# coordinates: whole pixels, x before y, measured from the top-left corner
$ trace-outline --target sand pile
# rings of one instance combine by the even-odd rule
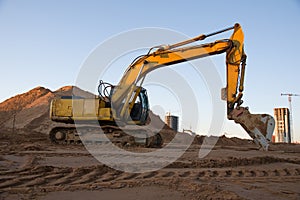
[[[46,133],[49,131],[49,127],[55,124],[49,118],[49,108],[51,100],[58,97],[63,96],[71,96],[75,91],[77,95],[94,96],[94,95],[79,89],[73,86],[66,86],[54,91],[52,91],[46,88],[42,87],[37,87],[25,93],[17,95],[13,97],[8,99],[0,104],[0,129],[5,130],[12,131],[13,129],[18,130],[29,130],[35,132]]]

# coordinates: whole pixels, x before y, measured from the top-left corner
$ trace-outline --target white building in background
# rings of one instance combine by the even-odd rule
[[[165,123],[171,128],[175,131],[178,132],[178,116],[176,116],[172,115],[168,112],[165,117]]]
[[[274,115],[276,124],[275,129],[275,135],[274,142],[280,142],[287,143],[291,143],[291,139],[290,122],[290,113],[288,108],[274,108]]]

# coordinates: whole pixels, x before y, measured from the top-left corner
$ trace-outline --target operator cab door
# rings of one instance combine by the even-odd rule
[[[145,124],[148,117],[149,107],[148,98],[146,90],[147,89],[141,88],[141,90],[134,104],[130,113],[131,120],[136,122],[138,124]]]

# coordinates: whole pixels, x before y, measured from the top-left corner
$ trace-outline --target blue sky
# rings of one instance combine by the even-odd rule
[[[147,27],[160,27],[174,30],[191,37],[204,33],[209,33],[233,25],[236,21],[241,24],[245,33],[245,49],[248,56],[244,103],[249,107],[253,113],[266,113],[273,114],[273,107],[284,107],[288,106],[287,98],[279,95],[283,92],[300,93],[300,65],[299,61],[300,31],[300,2],[295,0],[277,1],[268,0],[264,1],[158,1],[107,1],[36,1],[18,1],[12,0],[10,1],[0,1],[0,62],[1,70],[0,101],[40,85],[55,90],[65,85],[73,85],[83,62],[95,47],[112,36],[131,29]],[[300,141],[300,97],[294,97],[293,102],[293,118],[295,139]],[[247,136],[239,126],[231,122],[225,122],[223,130],[231,136],[247,137]],[[225,85],[225,74],[224,55],[219,55],[212,58]],[[176,105],[164,109],[176,112]],[[151,97],[153,102],[158,102],[159,97]],[[169,105],[165,100],[162,105]],[[212,39],[221,39],[224,36],[218,37]],[[129,64],[125,62],[124,69]]]

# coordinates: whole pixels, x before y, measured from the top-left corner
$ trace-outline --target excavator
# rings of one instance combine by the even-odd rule
[[[128,67],[118,84],[114,85],[101,81],[99,85],[99,94],[93,98],[87,98],[75,96],[71,97],[63,97],[52,100],[50,108],[50,119],[65,125],[55,127],[51,130],[49,135],[52,142],[57,143],[61,143],[80,142],[80,131],[74,127],[74,123],[84,123],[93,121],[99,124],[105,136],[111,140],[111,142],[122,145],[135,144],[143,145],[147,147],[161,147],[163,143],[160,133],[151,133],[142,129],[149,121],[149,105],[146,89],[142,87],[146,75],[152,71],[160,68],[214,55],[226,53],[226,59],[227,87],[222,89],[222,99],[227,102],[227,118],[242,126],[257,145],[264,150],[268,150],[269,145],[273,132],[275,124],[273,117],[267,114],[250,114],[248,107],[242,107],[246,61],[247,57],[244,51],[244,35],[240,24],[236,23],[234,26],[208,34],[202,34],[194,38],[170,45],[161,45],[150,48],[147,54],[137,57]],[[216,35],[233,30],[232,36],[228,39],[223,39],[208,43],[200,44],[196,43],[212,36]],[[132,125],[140,127],[140,128],[130,129]],[[72,124],[68,126],[65,124]]]

